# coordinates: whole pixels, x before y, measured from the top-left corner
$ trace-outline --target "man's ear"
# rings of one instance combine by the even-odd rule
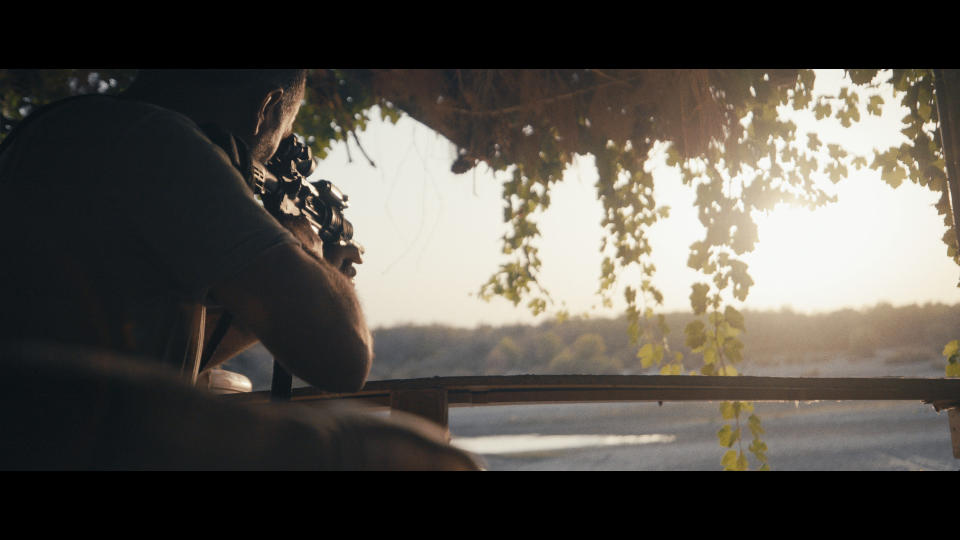
[[[264,95],[258,106],[256,121],[254,126],[253,135],[259,135],[270,118],[279,121],[281,110],[281,103],[284,92],[282,88],[277,88]]]

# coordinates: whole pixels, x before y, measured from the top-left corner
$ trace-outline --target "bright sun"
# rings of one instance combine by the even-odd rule
[[[744,257],[757,284],[751,294],[751,300],[767,307],[788,305],[804,311],[834,309],[838,306],[861,307],[879,302],[910,303],[920,298],[936,301],[940,283],[956,282],[956,271],[945,254],[946,248],[936,235],[917,236],[918,231],[946,230],[932,205],[937,197],[927,189],[912,185],[902,185],[896,191],[864,172],[841,183],[837,190],[839,201],[813,211],[785,206],[757,217],[760,239],[754,252]]]

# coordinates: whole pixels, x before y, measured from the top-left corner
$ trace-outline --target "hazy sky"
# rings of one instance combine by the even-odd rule
[[[318,166],[318,177],[330,180],[349,195],[351,204],[345,215],[355,225],[356,239],[366,247],[365,263],[358,268],[357,289],[371,327],[437,323],[465,326],[543,321],[549,314],[535,318],[524,308],[498,298],[486,303],[474,295],[505,259],[500,251],[503,232],[501,186],[508,173],[493,174],[484,164],[460,176],[449,171],[456,152],[450,142],[406,117],[395,125],[375,119],[358,138],[376,166],[372,168],[351,141],[352,164],[342,143]],[[836,186],[823,182],[840,201],[812,212],[783,206],[758,219],[760,240],[754,252],[744,256],[755,283],[746,301],[733,303],[737,308],[776,309],[786,306],[805,312],[864,307],[887,301],[895,305],[930,302],[960,303],[959,270],[948,258],[941,237],[945,229],[933,206],[939,196],[909,182],[894,190],[881,181],[877,170],[851,168],[849,177]],[[614,310],[593,309],[600,270],[601,204],[596,198],[596,173],[590,157],[580,157],[551,191],[551,207],[539,217],[543,284],[573,315],[588,311],[595,316],[619,315],[623,308],[622,293],[617,293]],[[678,171],[662,166],[654,169],[657,202],[671,207],[670,217],[654,226],[650,233],[657,270],[655,283],[665,295],[664,311],[689,310],[690,283],[709,280],[686,266],[689,244],[701,238],[703,230],[696,217],[691,188],[681,185]],[[823,143],[837,142],[872,159],[871,149],[901,144],[899,121],[906,112],[887,94],[882,118],[862,114],[861,122],[846,130],[833,120],[821,122],[817,130]],[[841,80],[839,71],[818,71],[816,89],[832,93]],[[796,117],[795,121],[803,132],[817,123],[811,118]]]

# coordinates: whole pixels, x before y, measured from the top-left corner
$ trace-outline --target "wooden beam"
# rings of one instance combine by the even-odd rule
[[[948,412],[949,425],[950,429],[953,453],[954,458],[960,459],[960,408],[951,408]]]
[[[292,400],[304,402],[334,399],[367,400],[381,406],[390,406],[392,392],[411,390],[445,389],[449,406],[496,405],[500,404],[617,401],[723,401],[728,400],[761,401],[870,400],[901,400],[931,402],[947,402],[960,401],[960,379],[932,379],[885,377],[879,378],[819,378],[691,376],[631,375],[521,375],[515,376],[439,377],[415,379],[369,381],[360,392],[349,394],[330,394],[311,388],[298,388],[293,391]],[[237,394],[223,397],[250,402],[267,402],[268,392],[255,392],[248,394]]]
[[[332,399],[357,401],[367,406],[384,407],[420,415],[446,428],[449,438],[448,411],[449,406],[505,405],[512,404],[632,401],[742,401],[905,400],[929,402],[938,410],[947,409],[954,457],[960,460],[960,379],[884,378],[816,378],[629,375],[523,375],[517,376],[438,377],[415,379],[369,381],[360,392],[349,394],[328,394],[309,387],[294,389],[292,401],[319,402]],[[246,394],[232,394],[223,397],[251,403],[269,403],[269,392],[253,392]]]
[[[449,438],[448,406],[447,391],[442,388],[425,388],[427,389],[397,390],[390,393],[390,405],[391,411],[400,411],[416,415],[431,421],[445,429]]]
[[[954,230],[960,250],[960,146],[960,93],[960,70],[950,70],[934,69],[934,76],[935,91],[943,153],[947,174],[948,188],[954,226]]]

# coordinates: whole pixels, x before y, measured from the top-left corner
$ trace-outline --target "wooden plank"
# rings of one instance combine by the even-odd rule
[[[296,401],[310,401],[334,399],[371,400],[381,405],[388,404],[391,392],[408,390],[445,389],[448,393],[448,404],[453,406],[592,401],[712,401],[733,400],[756,401],[879,400],[944,401],[960,401],[960,379],[934,379],[889,377],[877,378],[820,378],[688,376],[632,375],[521,375],[515,376],[441,377],[414,379],[369,381],[360,392],[349,394],[328,394],[312,388],[294,388],[292,399]],[[265,402],[263,391],[224,397],[253,402]]]
[[[951,408],[948,412],[949,423],[953,452],[953,456],[958,459],[960,459],[960,408]]]
[[[935,69],[934,74],[935,91],[937,98],[936,102],[940,124],[939,129],[942,142],[942,149],[946,168],[950,207],[952,212],[956,240],[960,243],[960,145],[960,101],[957,97],[960,86],[960,70],[951,69],[947,70]]]
[[[517,376],[440,377],[417,379],[369,381],[362,392],[436,387],[474,392],[490,391],[547,389],[626,389],[651,391],[650,399],[658,399],[661,394],[670,399],[685,399],[700,400],[717,396],[724,400],[729,393],[757,395],[759,399],[793,400],[822,399],[934,400],[960,399],[960,379],[929,379],[888,377],[878,378],[817,378],[689,376],[633,375],[521,375]]]
[[[401,411],[418,415],[434,422],[444,428],[448,428],[448,408],[447,391],[443,389],[431,388],[427,389],[407,390],[399,390],[391,393],[390,408],[395,411]]]
[[[346,399],[375,407],[389,405],[392,410],[403,410],[429,419],[448,429],[448,407],[463,406],[552,403],[636,401],[718,401],[729,400],[752,401],[887,400],[922,401],[933,404],[938,410],[948,408],[954,458],[960,459],[960,410],[955,405],[960,402],[960,379],[882,378],[819,378],[684,376],[634,376],[523,375],[517,376],[439,377],[419,379],[369,381],[360,392],[349,394],[329,394],[310,388],[294,389],[292,400],[306,403],[337,399]],[[269,391],[225,396],[252,403],[268,401]]]

